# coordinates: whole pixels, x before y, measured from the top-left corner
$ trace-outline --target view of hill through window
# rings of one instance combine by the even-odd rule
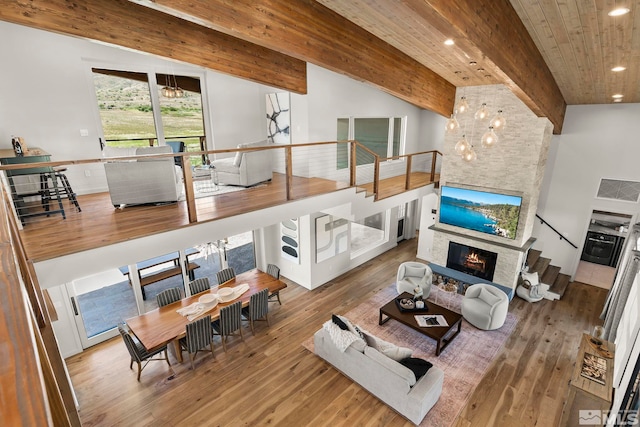
[[[150,138],[154,145],[158,145],[156,127],[153,113],[154,107],[160,110],[161,122],[157,125],[162,127],[166,141],[175,140],[183,140],[189,151],[200,151],[200,137],[205,135],[203,121],[201,93],[183,89],[184,96],[179,98],[168,98],[161,95],[162,83],[158,84],[158,105],[154,106],[150,94],[150,88],[146,73],[125,72],[129,78],[94,72],[94,86],[106,144],[110,146],[122,147],[139,146],[150,146]]]

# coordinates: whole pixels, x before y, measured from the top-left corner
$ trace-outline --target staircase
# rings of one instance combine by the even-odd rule
[[[541,251],[530,249],[527,258],[527,264],[529,267],[529,272],[537,272],[540,283],[549,284],[550,288],[548,292],[554,299],[560,299],[565,292],[570,282],[570,276],[560,273],[560,267],[550,265],[551,260],[541,256]]]

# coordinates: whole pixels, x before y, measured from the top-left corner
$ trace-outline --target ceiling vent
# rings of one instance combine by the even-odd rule
[[[640,182],[608,179],[601,179],[601,180],[597,195],[598,198],[612,199],[617,200],[633,202],[638,202],[640,195]]]

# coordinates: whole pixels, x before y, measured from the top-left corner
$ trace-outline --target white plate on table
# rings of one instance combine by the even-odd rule
[[[198,302],[207,305],[216,305],[218,301],[218,297],[214,294],[208,293],[210,294],[206,294],[199,297]]]
[[[231,301],[236,298],[236,296],[235,289],[230,287],[224,287],[218,289],[218,297],[220,302],[227,302]]]

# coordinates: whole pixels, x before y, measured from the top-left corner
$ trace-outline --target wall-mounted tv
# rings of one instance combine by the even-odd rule
[[[483,191],[473,190],[442,185],[440,203],[440,222],[446,224],[512,239],[516,237],[522,197]]]

